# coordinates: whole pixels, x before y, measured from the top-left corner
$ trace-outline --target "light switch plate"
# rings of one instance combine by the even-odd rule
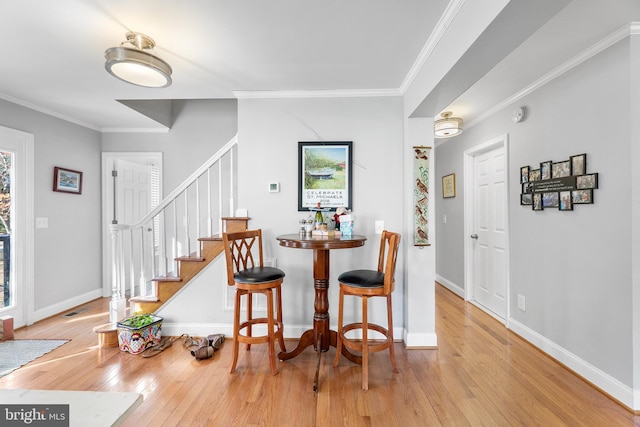
[[[382,233],[384,230],[384,221],[382,220],[376,220],[375,223],[375,234],[382,234]]]
[[[35,220],[35,224],[36,228],[42,229],[44,228],[48,228],[48,217],[37,217]]]

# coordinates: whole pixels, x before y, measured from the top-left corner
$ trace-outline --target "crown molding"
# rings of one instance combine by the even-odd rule
[[[470,128],[500,111],[554,80],[625,38],[635,34],[640,34],[640,22],[632,22],[629,24],[625,25],[604,38],[535,81],[491,108],[480,114],[470,121],[465,123],[465,129]]]
[[[29,102],[16,98],[10,95],[4,93],[0,93],[0,99],[4,100],[41,113],[84,127],[96,131],[101,131],[98,127],[94,125],[54,111]]]
[[[302,90],[280,91],[276,90],[272,91],[267,90],[245,91],[233,91],[234,96],[239,99],[267,99],[290,98],[339,98],[362,97],[374,97],[397,96],[403,96],[398,89],[364,89],[360,90]]]
[[[158,128],[114,128],[108,127],[110,128],[104,128],[100,129],[100,133],[169,133],[170,128],[166,127]]]
[[[419,73],[422,68],[437,46],[451,23],[454,19],[465,2],[465,0],[453,0],[448,5],[434,29],[405,78],[399,89],[400,93],[404,95]]]

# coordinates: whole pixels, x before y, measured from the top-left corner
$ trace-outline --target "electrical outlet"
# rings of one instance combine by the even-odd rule
[[[518,303],[518,308],[523,311],[526,311],[525,298],[523,295],[518,295],[518,300],[517,305]]]
[[[382,234],[382,233],[384,230],[384,221],[382,220],[376,220],[375,223],[375,234]]]
[[[40,229],[44,228],[48,228],[48,217],[36,217],[35,223],[35,227]]]

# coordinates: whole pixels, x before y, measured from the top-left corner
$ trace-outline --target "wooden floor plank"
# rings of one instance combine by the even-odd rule
[[[538,350],[476,307],[438,285],[436,289],[436,327],[439,349],[406,350],[401,342],[394,345],[400,373],[393,373],[388,354],[383,352],[371,355],[369,391],[361,391],[361,368],[343,358],[335,369],[332,365],[335,348],[323,354],[318,394],[312,390],[317,355],[309,348],[293,360],[278,363],[279,375],[271,375],[265,345],[255,345],[248,353],[241,347],[236,373],[229,374],[232,340],[228,338],[212,359],[196,361],[179,340],[157,357],[143,358],[114,349],[100,349],[93,327],[108,321],[108,299],[101,299],[84,305],[85,310],[71,317],[55,316],[14,332],[17,339],[44,338],[68,338],[70,342],[0,379],[0,387],[61,390],[134,391],[144,395],[144,401],[125,422],[125,426],[403,426],[621,426],[640,425],[640,418]],[[296,341],[287,341],[287,346],[295,347]]]

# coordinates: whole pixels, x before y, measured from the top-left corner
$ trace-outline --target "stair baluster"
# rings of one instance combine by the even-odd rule
[[[125,317],[127,293],[133,304],[130,312],[134,312],[133,303],[140,305],[151,304],[156,308],[163,303],[158,286],[158,282],[170,282],[173,294],[182,286],[181,269],[190,277],[195,275],[193,267],[186,268],[185,263],[210,261],[214,251],[202,248],[217,234],[221,236],[224,227],[223,212],[228,212],[231,218],[235,210],[234,185],[235,172],[234,163],[234,153],[237,149],[237,135],[228,142],[150,212],[134,224],[111,224],[112,244],[112,299],[110,305],[110,321],[115,322]],[[206,180],[206,196],[201,194],[200,179]],[[212,171],[218,169],[216,183]],[[183,203],[184,212],[180,212],[179,201]],[[247,217],[240,219],[246,228]],[[202,227],[202,218],[206,218],[206,227]],[[207,232],[206,237],[200,234],[204,228]],[[206,203],[201,203],[200,197],[206,197]],[[213,207],[216,194],[218,203]],[[152,283],[152,290],[148,291],[148,285]],[[216,222],[218,230],[213,230]],[[166,253],[170,247],[172,254]]]

